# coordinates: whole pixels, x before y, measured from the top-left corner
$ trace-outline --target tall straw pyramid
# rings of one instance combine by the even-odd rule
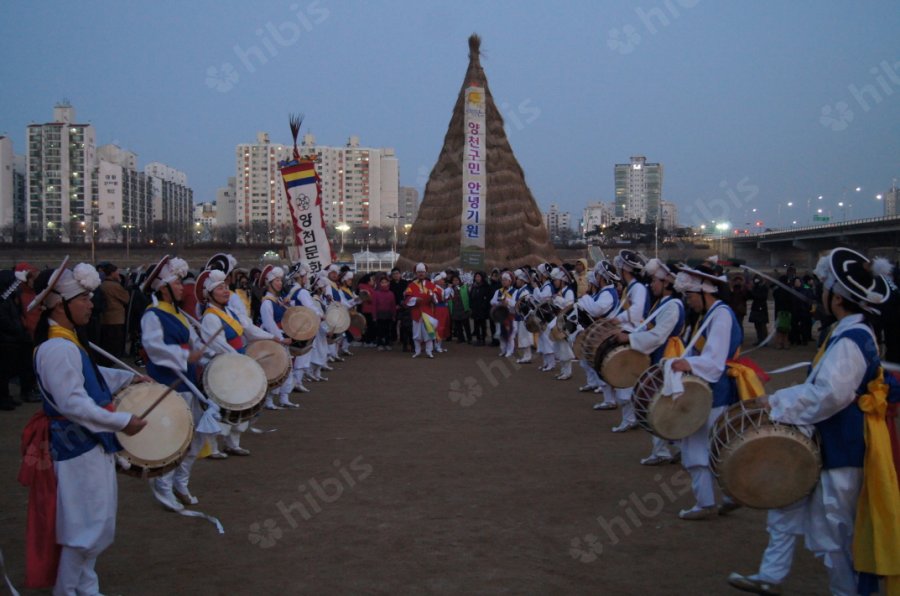
[[[469,65],[452,114],[441,152],[428,180],[417,218],[410,231],[407,243],[400,256],[398,267],[408,271],[418,262],[425,262],[431,270],[459,267],[463,204],[463,154],[466,137],[464,129],[464,108],[466,88],[474,84],[485,89],[486,166],[485,267],[512,268],[547,261],[559,262],[543,222],[543,217],[524,179],[524,173],[511,148],[505,133],[503,119],[493,100],[484,71],[480,63],[480,37],[473,34],[469,39]]]

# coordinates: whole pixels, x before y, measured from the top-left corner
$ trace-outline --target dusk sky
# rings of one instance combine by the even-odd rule
[[[52,106],[65,97],[75,106],[78,121],[95,124],[98,145],[113,143],[138,153],[140,167],[157,160],[186,172],[197,202],[214,200],[215,190],[234,174],[235,144],[254,141],[257,131],[268,131],[274,142],[289,143],[288,113],[305,113],[304,127],[323,145],[343,145],[352,134],[365,146],[396,148],[402,185],[422,189],[437,158],[467,65],[467,36],[481,34],[484,66],[495,102],[505,116],[508,138],[542,210],[555,201],[577,221],[586,202],[613,199],[613,166],[638,153],[665,166],[663,198],[677,203],[682,223],[727,219],[739,225],[760,219],[773,228],[790,219],[806,223],[817,205],[838,219],[881,215],[875,195],[886,191],[900,174],[900,11],[897,1],[794,1],[644,0],[637,2],[472,2],[300,0],[296,2],[115,2],[31,2],[6,0],[0,7],[0,133],[12,137],[16,153],[25,153],[25,126],[52,120]],[[850,209],[836,207],[844,196]]]

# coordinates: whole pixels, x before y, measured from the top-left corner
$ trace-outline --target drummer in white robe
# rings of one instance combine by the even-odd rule
[[[503,271],[500,278],[501,286],[494,293],[490,302],[491,306],[494,307],[502,305],[506,307],[509,313],[514,312],[515,306],[515,301],[512,288],[513,280],[513,275],[508,271]],[[499,357],[508,357],[513,354],[516,337],[516,322],[510,314],[507,321],[496,324],[499,331],[494,334],[499,338],[500,348]]]
[[[684,297],[685,305],[702,315],[688,345],[685,357],[672,361],[671,370],[675,372],[690,373],[709,383],[712,391],[712,408],[706,424],[681,441],[682,453],[682,464],[691,476],[693,493],[697,502],[691,509],[679,511],[679,518],[686,520],[706,520],[718,516],[712,471],[709,466],[709,433],[716,421],[728,407],[738,401],[736,381],[727,374],[727,361],[736,357],[743,340],[743,331],[733,311],[723,302],[717,298],[719,287],[727,284],[727,278],[716,276],[713,270],[706,265],[701,265],[697,270],[684,268],[679,271],[674,286]]]
[[[195,395],[194,390],[199,382],[197,366],[205,363],[206,359],[201,341],[179,307],[184,291],[181,280],[188,270],[187,263],[183,259],[166,256],[151,270],[142,287],[144,292],[153,291],[153,305],[146,310],[141,320],[142,345],[147,355],[147,372],[150,377],[161,384],[169,385],[180,378],[187,378],[176,389],[191,410],[195,426],[194,437],[186,455],[176,469],[151,480],[151,489],[156,499],[167,509],[179,511],[186,505],[198,504],[198,500],[189,490],[190,475],[197,456],[205,442],[222,431],[217,419],[218,409],[213,403],[204,411],[201,405],[202,395]]]
[[[217,355],[229,353],[245,353],[248,341],[267,340],[277,340],[272,334],[254,325],[249,318],[231,308],[229,299],[232,293],[228,288],[225,272],[218,270],[202,272],[197,281],[198,295],[198,304],[206,305],[201,320],[201,335],[205,338],[213,338],[206,350]],[[234,425],[220,419],[225,446],[224,454],[246,456],[250,454],[249,450],[240,446],[241,435],[249,428],[249,420]],[[290,340],[281,340],[286,344]]]
[[[683,348],[680,338],[685,326],[685,306],[675,294],[674,288],[675,274],[660,260],[655,258],[648,260],[643,271],[651,280],[650,285],[651,293],[656,300],[646,320],[630,333],[621,332],[617,338],[620,343],[628,344],[631,349],[649,355],[651,365],[659,363],[663,357],[668,344],[674,344],[673,357],[682,356]],[[652,448],[649,456],[640,460],[641,465],[656,465],[674,462],[674,457],[671,448],[671,442],[652,435]]]
[[[307,281],[310,271],[309,267],[301,261],[293,265],[288,274],[293,283],[285,299],[289,307],[300,306],[310,309],[318,315],[321,322],[323,315],[319,301],[314,300],[307,286]],[[294,391],[305,393],[310,392],[303,383],[304,378],[310,376],[310,371],[315,350],[315,344],[318,336],[313,339],[313,348],[304,354],[294,357],[293,366],[294,384]]]
[[[320,317],[320,323],[311,354],[310,365],[307,375],[313,382],[326,382],[328,378],[322,375],[322,371],[334,370],[328,364],[329,349],[328,338],[329,327],[325,321],[326,300],[324,295],[330,285],[327,274],[320,272],[314,276],[312,284],[312,308]]]
[[[547,263],[541,263],[536,268],[536,284],[532,295],[538,304],[551,302],[556,291],[551,276],[552,267]],[[538,370],[542,372],[548,372],[554,369],[556,365],[554,342],[550,335],[552,327],[552,322],[546,324],[538,337],[537,344],[537,350],[542,358],[542,365]],[[528,359],[530,363],[530,353]]]
[[[286,307],[280,296],[284,280],[284,270],[280,267],[267,265],[260,274],[259,283],[266,288],[266,293],[261,301],[260,308],[261,327],[275,338],[278,342],[285,343],[287,336],[282,332],[281,323]],[[293,375],[288,375],[284,383],[280,386],[268,392],[266,398],[265,409],[276,410],[280,408],[298,408],[297,404],[291,402],[289,396],[293,389],[294,381]],[[273,402],[276,393],[279,399],[278,406]]]
[[[616,316],[625,331],[629,331],[641,324],[647,314],[650,306],[647,289],[641,280],[645,259],[639,254],[629,250],[622,250],[614,259],[615,266],[620,275],[625,286],[622,298],[622,306],[620,311]],[[613,428],[612,432],[623,432],[638,428],[631,399],[633,388],[618,388],[614,390],[616,400],[622,410],[622,419],[619,425]]]
[[[562,311],[575,303],[575,294],[569,285],[571,280],[565,269],[558,267],[551,270],[551,278],[554,289],[554,294],[551,300],[558,311]],[[555,358],[560,364],[560,373],[553,378],[557,380],[569,380],[572,375],[572,363],[575,357],[569,336],[562,339],[552,341]],[[548,329],[557,324],[555,320],[548,324]]]
[[[831,594],[850,595],[858,593],[852,553],[855,518],[864,476],[863,465],[869,439],[858,397],[867,391],[868,383],[877,377],[880,364],[875,335],[863,316],[889,299],[890,292],[887,280],[868,271],[869,261],[862,255],[846,248],[836,248],[820,260],[815,272],[823,284],[822,302],[826,313],[838,318],[804,383],[776,391],[768,397],[757,398],[754,403],[770,407],[770,418],[779,422],[801,426],[811,432],[814,426],[818,431],[823,464],[818,483],[812,493],[795,504],[768,512],[767,525],[769,540],[758,573],[748,576],[733,573],[727,580],[737,589],[763,594],[777,594],[791,567],[796,537],[805,536],[806,545],[828,568]],[[896,555],[898,544],[887,547]]]
[[[529,283],[529,277],[528,272],[521,268],[514,271],[514,280],[515,288],[512,293],[514,306],[512,310],[515,320],[513,329],[515,340],[514,345],[520,349],[521,355],[517,361],[523,363],[527,363],[531,361],[532,351],[534,344],[533,334],[528,330],[521,316],[515,313],[515,304],[532,293],[532,289]],[[506,354],[511,357],[512,353]]]
[[[35,370],[44,401],[43,409],[45,417],[39,422],[49,426],[50,444],[34,446],[53,459],[52,469],[36,470],[34,474],[53,474],[56,478],[56,494],[43,494],[37,504],[38,508],[55,498],[55,535],[42,537],[42,542],[61,546],[53,594],[99,594],[99,580],[94,568],[98,557],[114,540],[117,504],[117,487],[114,453],[122,448],[112,433],[120,431],[133,436],[146,425],[146,421],[126,412],[116,413],[112,407],[112,395],[133,380],[150,380],[145,377],[136,378],[129,372],[96,366],[75,330],[88,323],[93,307],[91,296],[100,283],[99,275],[91,265],[80,263],[73,271],[66,269],[67,259],[52,274],[39,276],[34,289],[39,292],[27,309],[44,308],[36,332]],[[29,587],[50,587],[33,583],[38,579],[27,576]],[[38,422],[36,416],[29,424],[29,428]],[[48,584],[53,579],[42,577]],[[22,467],[29,465],[27,457]],[[32,499],[37,497],[33,488]]]
[[[614,317],[618,314],[620,302],[619,295],[615,285],[620,279],[609,262],[605,260],[597,261],[593,271],[592,284],[596,289],[589,295],[582,296],[578,303],[579,308],[587,312],[594,321]],[[580,391],[594,391],[594,393],[603,395],[603,400],[593,406],[593,410],[613,410],[618,408],[613,388],[600,378],[594,367],[594,363],[581,359],[580,364],[586,374],[587,384],[579,388]]]

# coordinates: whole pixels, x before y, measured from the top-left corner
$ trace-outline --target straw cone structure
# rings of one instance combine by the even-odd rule
[[[503,119],[493,100],[484,71],[480,63],[480,38],[473,34],[469,39],[469,65],[454,108],[441,152],[428,180],[417,218],[410,231],[406,246],[402,251],[398,266],[409,271],[418,262],[424,262],[433,270],[459,266],[463,196],[464,105],[466,88],[473,83],[484,87],[486,98],[486,168],[487,172],[485,262],[487,267],[513,268],[526,264],[535,265],[544,261],[559,261],[552,246],[539,209],[525,181],[523,171],[515,157],[505,134]]]

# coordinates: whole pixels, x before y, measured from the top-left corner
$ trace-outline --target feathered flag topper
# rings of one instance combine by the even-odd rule
[[[316,172],[314,159],[307,157],[301,157],[297,142],[303,119],[303,115],[292,115],[288,118],[293,139],[293,160],[279,162],[294,233],[294,246],[292,250],[291,260],[304,262],[313,273],[319,272],[334,260],[329,240],[326,233],[321,194],[321,180]]]

